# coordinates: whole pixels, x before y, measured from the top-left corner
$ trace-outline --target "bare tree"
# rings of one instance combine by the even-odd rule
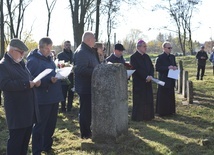
[[[50,22],[51,18],[51,14],[55,6],[57,0],[53,0],[50,4],[49,6],[48,0],[46,0],[46,4],[48,12],[48,18],[47,29],[46,36],[49,36]]]
[[[141,30],[137,29],[131,29],[130,32],[126,37],[126,38],[123,42],[123,44],[125,48],[127,53],[131,54],[135,51],[136,47],[136,42],[141,39],[145,38],[145,34],[144,36],[143,33]]]
[[[6,6],[7,8],[9,21],[5,22],[8,24],[10,31],[10,38],[20,38],[21,40],[21,35],[23,28],[24,18],[24,14],[27,7],[32,1],[33,0],[24,1],[26,0],[19,0],[19,3],[14,2],[16,1],[10,0],[6,0]]]
[[[93,11],[91,11],[94,4],[93,4],[95,0],[69,0],[71,13],[72,19],[73,28],[74,38],[74,48],[75,50],[80,43],[81,43],[82,39],[83,38],[81,38],[84,31],[85,24],[87,20],[88,17],[90,17]]]
[[[96,0],[96,25],[95,36],[96,40],[98,40],[99,32],[100,18],[100,8],[101,0]]]
[[[0,9],[0,36],[1,34],[0,41],[1,49],[0,50],[1,50],[0,54],[0,58],[2,58],[4,53],[4,19],[3,4],[3,0],[1,0]]]
[[[167,5],[164,4],[166,3],[161,3],[157,5],[156,4],[156,8],[160,8],[167,11],[174,21],[176,25],[179,41],[183,55],[187,55],[186,54],[187,39],[191,51],[193,51],[192,40],[191,25],[192,13],[196,8],[195,6],[202,0],[162,0],[163,2],[167,2]]]
[[[107,26],[106,24],[107,28],[107,46],[106,44],[107,51],[107,55],[110,55],[111,47],[111,43],[110,38],[111,40],[112,29],[114,29],[116,25],[116,20],[115,20],[117,16],[118,11],[120,10],[120,5],[119,7],[120,0],[109,0],[105,1],[104,5],[106,12],[103,13],[107,14]]]

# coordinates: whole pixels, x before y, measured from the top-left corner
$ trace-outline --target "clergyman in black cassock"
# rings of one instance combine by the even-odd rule
[[[175,84],[175,80],[167,77],[169,69],[177,70],[175,69],[177,69],[175,57],[174,55],[170,54],[172,48],[170,43],[168,42],[164,42],[162,46],[163,50],[163,53],[159,55],[156,61],[156,65],[155,65],[159,80],[166,82],[164,86],[158,85],[157,97],[156,104],[156,113],[160,116],[164,116],[171,115],[176,113],[175,104],[175,94],[174,90]]]
[[[133,121],[137,121],[150,120],[154,118],[154,110],[153,95],[152,84],[151,80],[154,75],[154,68],[151,60],[149,56],[149,55],[146,54],[146,50],[147,48],[146,44],[143,40],[139,40],[137,44],[137,51],[133,54],[131,55],[130,59],[130,63],[135,71],[132,76],[133,80],[133,100],[132,119]]]

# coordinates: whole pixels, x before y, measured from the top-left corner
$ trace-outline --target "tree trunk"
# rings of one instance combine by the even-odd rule
[[[1,43],[1,47],[0,51],[1,49],[0,58],[2,58],[3,57],[5,48],[4,45],[4,20],[3,5],[3,0],[1,0],[0,9],[1,10],[0,13],[1,14],[0,17],[0,22],[1,20],[0,27],[0,32],[1,36],[0,41],[1,39],[0,45]]]

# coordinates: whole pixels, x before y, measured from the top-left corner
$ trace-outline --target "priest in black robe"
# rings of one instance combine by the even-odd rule
[[[156,71],[158,72],[158,76],[159,80],[166,82],[164,86],[158,85],[157,97],[156,104],[156,113],[160,116],[165,116],[172,115],[176,113],[175,106],[175,93],[174,89],[175,85],[175,80],[171,78],[168,78],[168,72],[170,69],[175,70],[177,70],[175,56],[171,54],[172,47],[170,42],[164,42],[162,45],[163,53],[159,55],[156,61],[155,68],[156,66]]]
[[[150,58],[146,53],[147,47],[146,43],[142,40],[137,41],[137,51],[133,54],[131,55],[130,59],[130,63],[135,71],[132,76],[133,80],[133,99],[132,120],[135,121],[143,121],[152,120],[154,117],[154,112],[153,93],[152,84],[151,80],[154,75],[154,68],[152,62]]]

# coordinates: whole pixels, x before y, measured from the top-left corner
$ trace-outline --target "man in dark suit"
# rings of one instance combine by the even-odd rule
[[[37,100],[34,89],[35,86],[39,86],[41,84],[41,80],[36,83],[33,82],[31,74],[25,66],[23,59],[25,53],[28,49],[24,43],[20,39],[15,38],[10,41],[9,47],[8,45],[8,50],[5,54],[0,63],[0,88],[4,94],[4,104],[6,116],[7,123],[9,131],[9,138],[7,144],[7,155],[26,155],[28,150],[28,146],[31,135],[32,129],[33,124],[38,121],[38,107]]]
[[[174,90],[175,84],[175,80],[167,77],[168,76],[168,72],[170,69],[175,70],[177,70],[176,62],[175,60],[175,56],[171,54],[172,47],[170,42],[164,42],[162,45],[163,53],[159,55],[156,61],[156,70],[159,74],[158,75],[159,80],[166,82],[164,86],[158,85],[157,97],[156,104],[156,113],[160,116],[164,116],[171,115],[176,113],[175,108],[175,94]]]
[[[120,63],[125,64],[125,59],[123,57],[123,52],[125,49],[122,44],[118,44],[120,43],[116,44],[115,43],[114,49],[114,53],[113,53],[108,57],[106,59],[107,62],[116,63]]]
[[[66,112],[67,109],[67,112],[71,111],[73,101],[74,93],[72,90],[73,86],[73,72],[69,74],[68,79],[65,79],[61,80],[62,90],[64,98],[64,101],[61,101],[61,112]],[[70,41],[65,41],[64,43],[64,47],[63,51],[58,54],[57,57],[59,61],[63,60],[66,63],[72,64],[73,62],[73,53],[71,49],[71,45]],[[67,106],[66,105],[66,101],[68,97]]]
[[[201,50],[197,52],[199,53],[196,54],[197,64],[197,71],[196,80],[199,80],[199,76],[200,76],[200,80],[203,80],[203,78],[205,71],[206,61],[208,58],[208,56],[205,50],[203,49],[206,47],[202,46],[201,45]],[[201,75],[200,73],[201,70]]]
[[[91,138],[92,134],[91,129],[91,100],[91,84],[92,74],[94,69],[99,63],[99,61],[95,52],[93,49],[95,42],[95,37],[92,31],[86,31],[82,36],[82,42],[77,49],[74,54],[74,63],[75,91],[78,93],[79,97],[80,104],[79,117],[80,130],[81,134],[81,138],[86,139]]]

